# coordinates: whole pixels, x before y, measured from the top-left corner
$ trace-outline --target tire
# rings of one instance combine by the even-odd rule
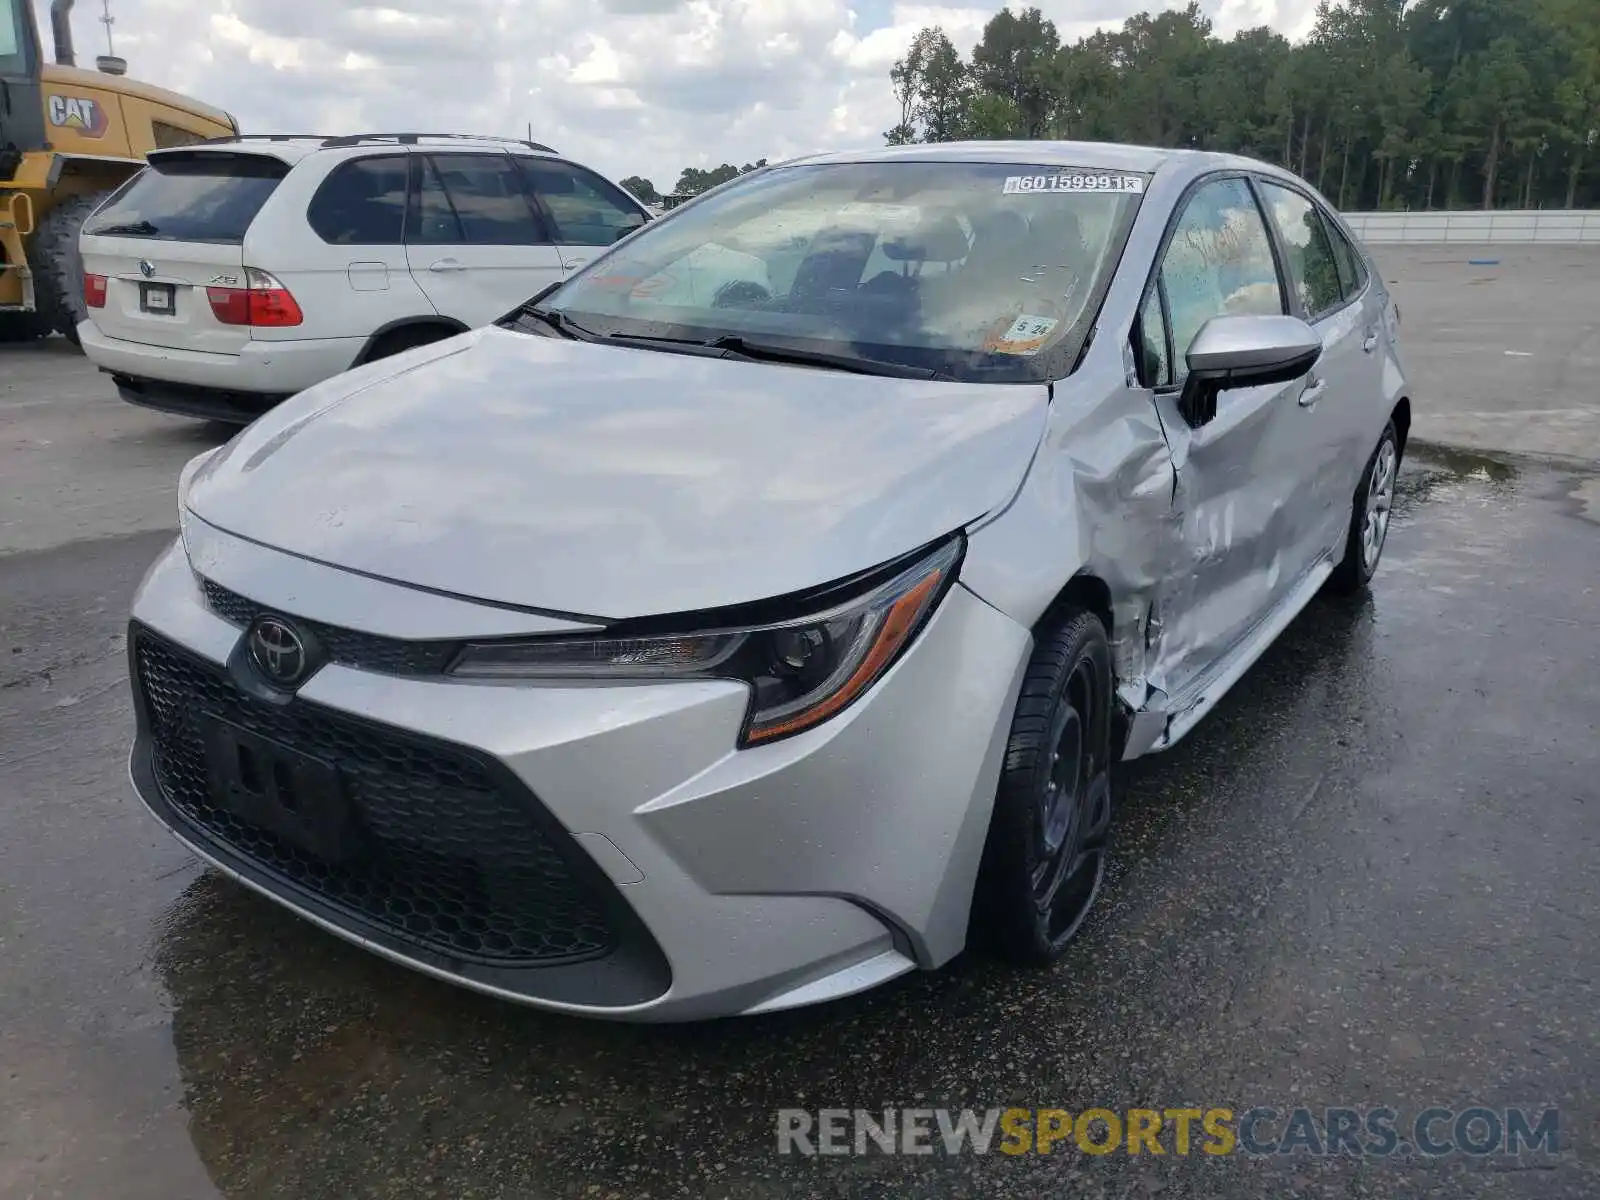
[[[78,344],[77,325],[88,317],[83,292],[83,273],[79,236],[85,220],[103,202],[106,192],[69,197],[53,207],[39,222],[28,248],[30,263],[34,273],[35,303],[37,311],[48,327],[60,332],[74,345]]]
[[[376,340],[362,361],[363,364],[377,361],[411,349],[453,337],[458,331],[441,326],[429,325],[415,325],[402,327],[385,334]]]
[[[1357,595],[1366,589],[1377,570],[1387,538],[1401,453],[1397,430],[1391,419],[1371,453],[1354,496],[1343,559],[1330,577],[1329,588],[1339,595]]]
[[[1105,869],[1113,809],[1110,783],[1112,678],[1107,633],[1099,617],[1073,608],[1038,643],[1024,680],[1013,719],[975,896],[974,933],[1007,961],[1037,967],[1057,960],[1077,933],[1097,897]]]
[[[13,312],[0,313],[0,344],[12,344],[37,340],[47,336],[50,331],[48,324],[37,313]]]

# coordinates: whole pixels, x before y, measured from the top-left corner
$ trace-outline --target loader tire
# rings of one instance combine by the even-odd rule
[[[35,312],[2,312],[0,316],[0,344],[12,344],[33,341],[47,336],[50,331],[49,325]]]
[[[88,316],[83,293],[83,270],[78,238],[85,220],[104,200],[106,192],[71,197],[54,206],[39,222],[29,245],[29,258],[34,274],[35,306],[46,327],[61,332],[73,345],[78,345],[77,325]]]

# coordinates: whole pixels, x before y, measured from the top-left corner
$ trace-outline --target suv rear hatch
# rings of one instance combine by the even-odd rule
[[[120,189],[86,221],[80,243],[85,274],[105,278],[104,302],[89,309],[89,318],[104,335],[139,343],[211,353],[237,354],[250,339],[250,326],[220,321],[208,295],[208,288],[246,288],[242,243],[247,229],[291,166],[270,154],[187,149],[151,153],[148,166]]]

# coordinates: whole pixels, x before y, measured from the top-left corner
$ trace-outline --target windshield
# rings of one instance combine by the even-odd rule
[[[870,360],[926,368],[951,378],[1002,382],[1052,380],[1072,371],[1141,198],[1147,176],[1089,168],[1046,168],[1025,164],[885,162],[794,166],[754,175],[651,225],[554,292],[544,303],[590,333],[706,340],[729,337],[806,349],[844,351]]]
[[[270,156],[209,152],[199,152],[157,157],[96,212],[86,230],[89,234],[198,242],[241,243],[249,225],[288,170],[287,164]]]

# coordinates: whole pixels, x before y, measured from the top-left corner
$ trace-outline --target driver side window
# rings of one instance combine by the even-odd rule
[[[1167,294],[1172,349],[1171,380],[1180,387],[1188,376],[1187,352],[1203,325],[1213,317],[1228,315],[1282,315],[1287,309],[1267,226],[1247,182],[1239,177],[1208,182],[1192,195],[1178,221],[1162,263],[1161,278]]]

